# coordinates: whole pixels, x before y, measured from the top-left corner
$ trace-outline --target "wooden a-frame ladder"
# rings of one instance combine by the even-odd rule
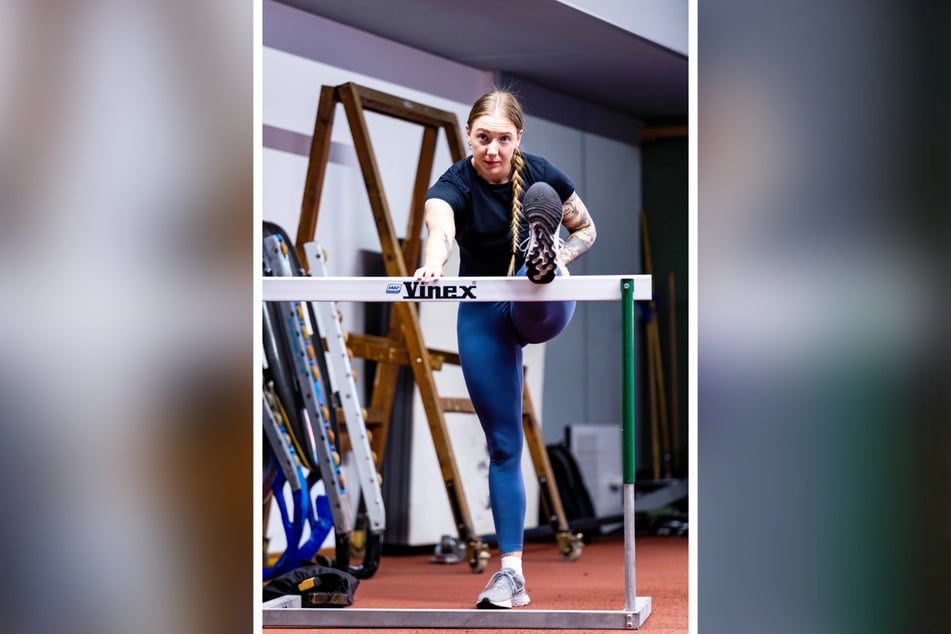
[[[421,250],[424,204],[433,168],[438,131],[445,130],[453,163],[464,158],[465,153],[457,119],[454,114],[350,83],[345,83],[334,87],[322,85],[312,140],[296,243],[301,262],[307,263],[302,245],[315,239],[319,207],[331,142],[331,135],[337,103],[343,104],[380,240],[386,276],[409,277],[415,269]],[[366,415],[367,428],[375,430],[371,443],[380,467],[395,394],[399,365],[409,365],[420,393],[460,541],[466,545],[466,558],[475,573],[482,570],[488,558],[488,548],[475,533],[446,426],[445,412],[474,412],[468,399],[442,398],[438,394],[433,374],[445,362],[458,364],[458,354],[427,349],[422,333],[416,305],[410,302],[394,302],[388,337],[350,334],[347,342],[355,356],[378,361],[371,399]],[[392,220],[363,111],[374,112],[423,126],[424,130],[412,197],[406,237],[401,248]],[[581,539],[570,532],[526,384],[523,402],[523,425],[540,486],[543,503],[564,558],[574,559],[581,554]]]

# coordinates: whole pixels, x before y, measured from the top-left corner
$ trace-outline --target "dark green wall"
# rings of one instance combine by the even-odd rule
[[[669,420],[673,412],[670,400],[674,386],[670,371],[670,299],[668,289],[668,276],[672,271],[675,281],[676,378],[679,449],[675,461],[680,467],[674,475],[685,475],[687,466],[687,431],[688,411],[687,407],[688,347],[687,330],[688,302],[688,145],[686,136],[646,141],[642,144],[642,193],[643,207],[647,220],[659,333],[664,369],[664,379]]]

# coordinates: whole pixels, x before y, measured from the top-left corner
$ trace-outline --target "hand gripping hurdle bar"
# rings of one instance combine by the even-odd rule
[[[634,302],[652,300],[651,275],[559,276],[550,284],[538,285],[523,277],[445,277],[423,282],[410,277],[263,277],[262,301],[415,302],[430,301],[620,301],[622,314],[622,421],[625,587],[625,608],[621,610],[507,610],[346,608],[341,610],[301,609],[299,597],[284,597],[264,603],[262,626],[279,628],[448,628],[537,629],[639,629],[651,613],[651,597],[636,597],[634,532],[635,416],[634,400],[635,324]]]

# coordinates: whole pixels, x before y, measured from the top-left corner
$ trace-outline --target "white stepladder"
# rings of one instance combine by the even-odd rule
[[[447,277],[423,284],[412,278],[376,277],[327,277],[267,278],[263,280],[263,301],[290,301],[294,300],[384,302],[431,301],[620,301],[622,312],[622,422],[624,493],[624,527],[625,605],[623,610],[539,610],[380,609],[350,608],[342,610],[301,609],[293,599],[281,598],[264,605],[262,623],[264,627],[299,628],[481,628],[504,629],[639,629],[651,613],[651,597],[636,597],[634,529],[635,440],[634,375],[635,328],[634,301],[648,301],[652,297],[651,277],[647,275],[558,277],[548,285],[537,285],[522,277]]]
[[[385,510],[379,474],[370,444],[370,439],[364,420],[365,416],[357,390],[354,373],[344,334],[340,325],[336,303],[331,300],[314,302],[313,306],[317,329],[325,346],[325,353],[336,406],[342,411],[358,478],[360,483],[359,493],[363,498],[367,520],[363,569],[358,571],[351,566],[351,572],[362,572],[358,577],[365,578],[371,576],[379,563],[385,526]],[[328,276],[324,253],[317,242],[303,245],[309,266],[310,275],[324,277]]]

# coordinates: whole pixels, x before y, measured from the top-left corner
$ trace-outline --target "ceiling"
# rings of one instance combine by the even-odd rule
[[[688,111],[688,64],[686,56],[553,0],[482,0],[475,2],[464,0],[404,0],[384,2],[380,0],[278,0],[285,4],[337,22],[483,70],[500,72],[646,121],[686,119]]]

